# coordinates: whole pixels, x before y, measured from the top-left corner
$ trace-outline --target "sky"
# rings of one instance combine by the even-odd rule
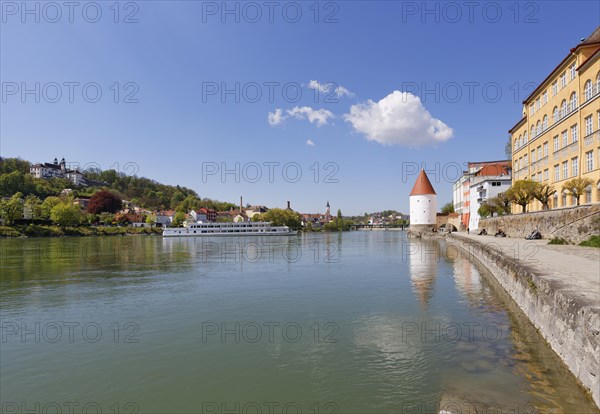
[[[70,2],[2,1],[0,28],[0,155],[44,163],[63,156],[72,167],[110,169],[192,188],[202,197],[231,201],[285,208],[287,200],[297,212],[324,212],[327,201],[348,216],[389,209],[408,213],[409,194],[420,167],[426,170],[438,195],[439,207],[452,199],[452,185],[469,161],[502,160],[509,130],[522,116],[522,102],[581,39],[589,36],[600,23],[600,1],[455,2],[451,1],[291,1],[223,2],[151,1]]]

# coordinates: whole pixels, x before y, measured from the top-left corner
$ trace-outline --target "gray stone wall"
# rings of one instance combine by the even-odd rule
[[[589,205],[536,212],[516,214],[479,220],[479,229],[486,229],[488,234],[494,234],[501,228],[509,237],[524,238],[537,227],[544,239],[551,239],[555,237],[564,239],[570,243],[575,244],[587,239],[592,235],[600,235],[600,204]]]

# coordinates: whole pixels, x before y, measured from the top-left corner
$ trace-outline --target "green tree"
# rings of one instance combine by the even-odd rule
[[[453,213],[455,212],[453,203],[451,202],[449,202],[444,205],[443,205],[441,209],[441,213]]]
[[[511,208],[512,200],[509,193],[504,192],[499,194],[488,201],[495,208],[495,212],[500,215],[511,214]]]
[[[182,212],[177,212],[174,216],[172,224],[173,227],[182,227],[183,223],[184,222],[186,218],[184,213]]]
[[[507,196],[516,204],[522,206],[522,213],[526,212],[526,208],[529,203],[534,199],[534,194],[536,186],[536,182],[529,180],[518,180],[513,183],[512,187],[507,190]]]
[[[42,212],[41,201],[36,195],[30,194],[25,198],[24,205],[24,217],[27,218],[36,220],[42,218]]]
[[[551,198],[556,192],[553,186],[547,184],[543,184],[538,182],[535,186],[534,193],[534,198],[538,200],[542,205],[542,210],[548,210],[549,206],[549,202]]]
[[[497,207],[490,199],[482,203],[478,210],[479,217],[486,218],[491,216],[495,213],[497,213]]]
[[[76,226],[79,224],[81,212],[79,207],[67,202],[63,202],[53,207],[50,214],[50,219],[56,224],[63,227],[69,227]]]
[[[63,202],[59,197],[51,196],[49,197],[48,197],[42,202],[41,207],[41,218],[45,218],[46,219],[50,218],[50,214],[53,207]]]
[[[301,227],[301,217],[299,213],[293,211],[275,208],[268,211],[259,215],[253,217],[253,221],[262,221],[269,222],[275,226],[288,226],[292,230],[299,230]]]
[[[154,225],[156,222],[156,216],[153,214],[148,214],[145,219],[145,223],[150,225]]]
[[[579,207],[580,203],[580,197],[585,194],[587,188],[593,184],[593,180],[588,178],[582,178],[578,177],[567,181],[562,187],[562,189],[572,196],[576,198],[576,203]]]
[[[0,199],[0,217],[4,220],[5,224],[12,225],[17,220],[23,218],[23,201],[21,193],[17,192],[9,200]]]

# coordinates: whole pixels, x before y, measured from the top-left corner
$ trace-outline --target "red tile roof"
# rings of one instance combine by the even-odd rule
[[[424,170],[421,170],[418,176],[414,186],[409,196],[420,195],[432,195],[430,194],[436,195],[435,191]]]

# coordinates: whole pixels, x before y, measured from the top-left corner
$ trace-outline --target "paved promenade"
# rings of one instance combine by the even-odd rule
[[[507,237],[503,238],[491,236],[481,236],[463,233],[453,233],[453,237],[476,241],[496,247],[506,256],[515,259],[528,268],[537,276],[549,282],[555,289],[572,298],[580,305],[600,309],[600,249],[591,247],[585,247],[569,245],[548,245],[548,240],[527,240]]]

